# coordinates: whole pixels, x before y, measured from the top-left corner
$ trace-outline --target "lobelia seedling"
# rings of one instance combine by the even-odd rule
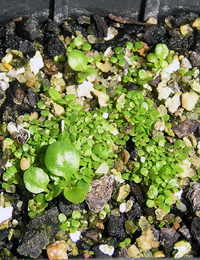
[[[45,156],[45,166],[49,172],[49,176],[43,169],[33,166],[24,172],[24,179],[25,187],[31,192],[37,194],[43,192],[47,192],[46,199],[49,200],[56,196],[63,190],[66,199],[73,203],[80,203],[85,200],[86,191],[80,186],[75,186],[79,183],[72,180],[72,176],[78,171],[80,163],[80,159],[79,154],[72,144],[68,141],[55,141],[47,148]],[[50,178],[56,182],[50,185]],[[46,187],[49,186],[50,190]]]
[[[155,52],[153,53],[149,53],[147,56],[147,58],[148,62],[152,63],[154,68],[151,70],[154,71],[159,70],[161,68],[165,68],[169,65],[168,64],[172,62],[172,56],[174,53],[173,51],[169,51],[167,45],[159,43],[160,44],[157,44],[155,48]]]
[[[75,49],[70,52],[69,51],[68,58],[68,63],[71,69],[75,71],[79,72],[78,75],[77,82],[82,83],[88,76],[97,74],[97,72],[92,66],[88,65],[88,60],[86,56],[82,51]]]

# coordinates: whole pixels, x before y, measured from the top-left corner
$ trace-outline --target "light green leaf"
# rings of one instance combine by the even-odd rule
[[[44,191],[48,192],[47,186],[49,182],[49,177],[47,173],[45,173],[43,169],[36,167],[30,167],[29,169],[24,172],[24,176],[23,177],[26,189],[33,193],[37,193],[36,194],[40,193]]]

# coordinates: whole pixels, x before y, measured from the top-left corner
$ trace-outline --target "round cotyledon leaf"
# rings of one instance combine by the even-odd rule
[[[73,144],[69,141],[55,141],[47,148],[45,156],[45,164],[47,168],[52,175],[57,176],[64,177],[68,184],[70,183],[72,174],[78,170],[80,163],[80,159],[78,151],[75,148]]]
[[[44,170],[38,167],[31,167],[25,171],[23,177],[26,189],[33,193],[37,193],[36,194],[40,193],[44,191],[48,192],[47,186],[49,182],[49,178],[48,174],[44,172]]]
[[[75,71],[79,71],[83,72],[86,71],[87,67],[87,58],[86,56],[82,51],[78,50],[74,49],[76,50],[74,50],[68,54],[68,63],[72,70],[73,69]]]
[[[84,189],[78,186],[76,187],[67,187],[64,191],[64,195],[67,200],[75,204],[77,204],[83,202],[85,200],[86,192]]]

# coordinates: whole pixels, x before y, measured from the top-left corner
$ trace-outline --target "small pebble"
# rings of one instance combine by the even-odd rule
[[[83,97],[92,98],[91,91],[93,91],[94,90],[93,85],[91,82],[85,81],[83,83],[79,85],[77,89],[77,93],[78,97]]]
[[[198,17],[198,19],[197,17],[193,23],[192,22],[192,27],[198,29],[196,30],[200,30],[200,17]]]
[[[30,166],[30,158],[22,158],[20,161],[20,167],[23,171],[27,170]]]
[[[12,216],[13,208],[12,206],[6,207],[4,207],[0,206],[0,224],[1,224],[5,221],[10,219]]]
[[[95,89],[93,89],[92,92],[98,99],[98,104],[99,102],[100,107],[107,107],[108,105],[109,96],[105,93],[101,91],[99,91]]]
[[[100,245],[99,248],[99,250],[105,254],[110,255],[108,256],[112,256],[114,253],[114,247],[112,246],[110,246],[106,244],[102,245]]]
[[[58,259],[68,259],[67,251],[66,253],[68,247],[66,242],[63,240],[59,240],[61,241],[56,241],[49,245],[46,249],[48,258],[51,260]]]
[[[193,34],[193,30],[191,26],[189,24],[185,24],[185,25],[180,26],[180,31],[183,36],[191,36]]]
[[[13,57],[14,56],[10,53],[7,53],[2,59],[2,63],[7,64],[11,62]]]
[[[107,41],[112,40],[118,33],[118,29],[117,31],[114,27],[110,27],[108,28],[107,37],[104,37],[104,40]]]
[[[165,256],[164,252],[162,251],[156,251],[153,255],[153,257],[158,258],[164,258]]]
[[[29,63],[31,71],[36,75],[39,71],[44,65],[42,57],[39,51],[36,51],[36,53],[34,57],[30,59],[30,65]]]
[[[135,245],[131,245],[127,248],[129,249],[127,250],[130,257],[136,258],[140,257],[138,256],[140,253],[140,252],[137,246]]]
[[[65,114],[65,109],[63,107],[56,103],[53,103],[53,109],[54,113],[56,116],[60,116]]]
[[[192,91],[188,92],[186,92],[182,94],[181,99],[182,103],[182,107],[188,111],[189,111],[193,110],[199,98],[199,95],[196,93]]]
[[[77,242],[80,238],[81,232],[79,231],[74,232],[76,233],[71,233],[69,234],[70,238],[73,242]]]

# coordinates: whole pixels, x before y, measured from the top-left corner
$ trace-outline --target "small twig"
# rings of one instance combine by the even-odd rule
[[[116,16],[112,14],[111,13],[108,17],[112,20],[123,24],[130,24],[140,26],[146,27],[149,26],[155,26],[159,27],[162,25],[156,24],[148,23],[136,21],[134,21],[128,18],[124,18],[120,16]],[[164,26],[166,30],[170,30],[169,31],[173,29],[166,26]]]
[[[131,24],[141,26],[145,26],[149,25],[143,22],[139,22],[131,20],[128,18],[124,18],[120,16],[116,16],[112,14],[111,15],[110,13],[109,18],[117,22],[124,24]]]

